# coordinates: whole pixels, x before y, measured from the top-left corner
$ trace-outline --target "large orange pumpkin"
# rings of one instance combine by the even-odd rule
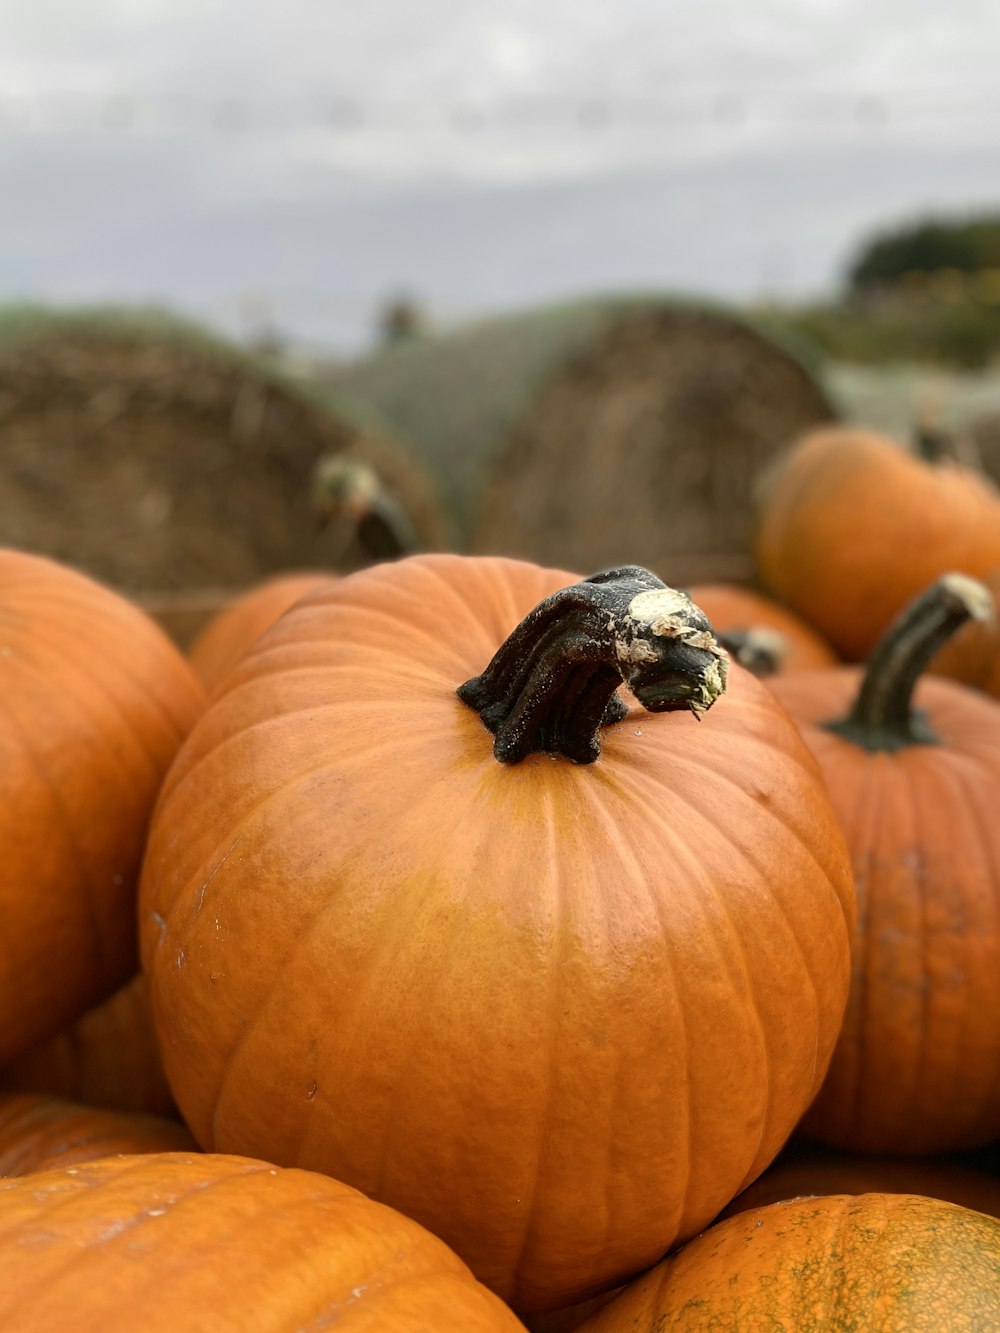
[[[918,676],[946,635],[973,614],[986,615],[991,602],[984,586],[957,574],[940,580],[902,616],[884,638],[866,669],[840,668],[772,678],[771,687],[796,719],[821,765],[851,849],[859,896],[852,985],[844,1027],[825,1083],[804,1124],[809,1134],[823,1142],[860,1152],[936,1152],[976,1146],[1000,1135],[1000,843],[995,815],[1000,781],[1000,705],[984,695],[937,677]]]
[[[988,479],[950,460],[926,461],[876,433],[855,427],[835,426],[813,431],[791,452],[771,479],[762,503],[755,550],[760,579],[767,590],[801,614],[849,661],[863,660],[893,617],[932,580],[951,569],[982,576],[1000,564],[1000,494]]]
[[[203,704],[203,692],[181,655],[147,616],[122,598],[88,578],[44,558],[7,550],[0,552],[0,904],[0,1065],[10,1061],[107,996],[136,970],[134,893],[148,819],[165,770]]]
[[[567,587],[574,576],[504,559],[423,556],[353,574],[299,603],[256,643],[215,697],[168,777],[151,832],[141,895],[142,952],[167,1072],[180,1107],[201,1145],[324,1170],[411,1214],[454,1246],[481,1278],[520,1309],[567,1304],[652,1262],[677,1238],[695,1232],[772,1159],[819,1085],[839,1026],[846,989],[853,894],[845,848],[817,772],[795,729],[763,684],[733,667],[728,691],[698,720],[722,683],[719,652],[696,608],[646,573]],[[496,737],[458,696],[525,616],[490,672],[469,683]],[[681,710],[649,712],[614,695],[624,672],[651,707]],[[581,760],[529,751],[537,741]]]
[[[40,1170],[71,1165],[111,1155],[192,1150],[195,1146],[189,1132],[177,1122],[153,1116],[116,1112],[93,1108],[51,1097],[24,1094],[0,1096],[0,1176],[20,1176]]]
[[[332,1328],[353,1333],[499,1333],[522,1328],[514,1315],[480,1284],[448,1248],[414,1222],[329,1178],[234,1157],[157,1154],[111,1158],[0,1182],[0,1325],[6,1333],[183,1333],[285,1333]]]
[[[842,1329],[868,1333],[989,1333],[1000,1326],[1000,1221],[949,1203],[913,1196],[868,1194],[799,1199],[749,1211],[716,1225],[633,1284],[579,1327],[579,1333],[631,1333],[672,1329],[679,1333],[833,1333]]]
[[[247,648],[291,606],[307,593],[311,592],[334,576],[330,572],[302,571],[282,574],[256,585],[233,599],[231,603],[212,617],[196,637],[188,651],[188,659],[202,683],[210,690],[231,670]]]
[[[73,1024],[24,1054],[0,1073],[0,1090],[45,1093],[102,1108],[175,1116],[176,1110],[159,1054],[148,1001],[145,979],[140,973],[100,1005],[80,1016]]]
[[[722,639],[730,653],[750,669],[755,667],[754,651],[762,653],[764,664],[771,657],[770,669],[757,669],[756,674],[769,675],[777,671],[792,671],[832,665],[838,660],[834,651],[812,628],[793,612],[752,589],[735,584],[718,583],[691,586],[687,591],[694,602],[704,611],[714,630]],[[749,650],[750,660],[744,661],[743,646]]]

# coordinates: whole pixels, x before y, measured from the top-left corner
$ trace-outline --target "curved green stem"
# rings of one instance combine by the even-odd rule
[[[969,619],[985,620],[995,614],[994,600],[985,585],[965,575],[953,573],[942,576],[903,611],[876,646],[868,662],[856,701],[846,718],[826,725],[830,729],[868,750],[897,750],[911,744],[934,744],[938,740],[920,713],[913,708],[912,696],[919,677],[940,647]]]

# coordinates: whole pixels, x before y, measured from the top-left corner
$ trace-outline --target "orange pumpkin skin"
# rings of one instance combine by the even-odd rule
[[[717,1224],[645,1275],[579,1328],[579,1333],[621,1333],[659,1329],[720,1333],[826,1333],[855,1328],[870,1333],[943,1333],[947,1330],[987,1331],[1000,1327],[1000,1221],[946,1202],[904,1195],[865,1194],[799,1199],[755,1209]]]
[[[8,1333],[132,1333],[221,1332],[286,1333],[332,1327],[351,1333],[501,1333],[522,1328],[515,1316],[478,1282],[447,1247],[412,1221],[328,1178],[241,1158],[158,1154],[107,1159],[0,1183],[0,1208],[5,1222],[0,1236],[0,1326]]]
[[[929,464],[874,432],[852,427],[831,427],[810,433],[793,450],[772,478],[761,507],[754,551],[761,583],[770,593],[802,615],[847,661],[862,661],[895,615],[918,593],[942,573],[953,570],[981,576],[1000,564],[1000,494],[988,480],[954,463]]]
[[[5,942],[0,954],[0,1065],[7,1063],[106,997],[135,971],[134,894],[149,815],[166,768],[204,703],[202,690],[181,655],[151,620],[121,597],[84,576],[45,558],[0,550],[0,847],[0,924]]]
[[[784,651],[779,667],[783,672],[834,665],[838,659],[832,648],[807,624],[797,615],[770,599],[750,589],[734,584],[704,584],[687,589],[693,601],[703,609],[716,631],[741,631],[763,629],[775,631],[783,639]]]
[[[79,1017],[72,1025],[26,1053],[0,1073],[0,1090],[45,1093],[101,1108],[169,1116],[177,1113],[159,1054],[143,974],[139,974],[100,1005]]]
[[[797,1197],[839,1194],[909,1194],[942,1200],[995,1217],[1000,1217],[1000,1178],[986,1170],[979,1170],[964,1159],[880,1157],[869,1157],[832,1151],[812,1144],[795,1142],[782,1152],[772,1166],[735,1199],[720,1216],[726,1217]]]
[[[284,574],[260,583],[237,597],[205,625],[188,649],[188,661],[209,692],[227,675],[243,654],[265,630],[302,597],[329,581],[333,573],[318,571],[303,571]]]
[[[26,1094],[0,1096],[0,1177],[19,1176],[50,1168],[63,1167],[112,1155],[194,1150],[195,1145],[188,1131],[178,1123],[158,1117],[101,1110],[51,1097]]]
[[[843,1029],[825,1084],[804,1122],[805,1133],[821,1142],[861,1153],[933,1153],[976,1146],[1000,1135],[1000,933],[996,925],[1000,895],[1000,851],[996,837],[996,794],[1000,786],[1000,709],[993,701],[949,681],[925,676],[917,686],[914,700],[941,742],[874,754],[825,729],[823,723],[843,717],[859,688],[861,670],[845,667],[773,678],[769,685],[794,717],[819,762],[851,850],[859,896],[851,991]]]
[[[653,1262],[675,1238],[695,1232],[774,1156],[818,1086],[843,1013],[853,895],[844,846],[817,773],[795,730],[764,685],[734,668],[729,691],[700,723],[688,713],[632,713],[604,733],[601,760],[584,766],[536,753],[514,767],[495,762],[488,731],[454,695],[531,607],[574,576],[506,559],[422,556],[352,574],[293,608],[252,648],[211,704],[168,777],[152,826],[141,894],[143,958],[168,1077],[185,1119],[204,1148],[252,1154],[333,1174],[428,1225],[517,1310],[568,1305]]]
[[[941,648],[932,661],[929,669],[933,672],[958,681],[984,692],[996,698],[1000,698],[1000,612],[989,621],[971,621],[964,626]],[[982,581],[990,591],[996,603],[1000,607],[1000,567],[983,577]]]

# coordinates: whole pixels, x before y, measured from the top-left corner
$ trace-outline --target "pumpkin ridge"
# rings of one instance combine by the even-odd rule
[[[130,1242],[134,1241],[134,1233],[146,1223],[159,1221],[160,1217],[147,1210],[127,1220],[124,1225],[111,1236],[98,1234],[92,1235],[73,1257],[61,1264],[60,1275],[81,1267],[85,1270],[81,1275],[81,1286],[87,1281],[86,1267],[91,1261],[96,1248],[101,1255],[108,1252],[123,1237],[128,1237]],[[161,1200],[166,1214],[192,1198],[199,1197],[231,1182],[232,1177],[228,1175],[193,1188],[176,1198]],[[26,1292],[18,1292],[19,1301],[31,1302],[32,1292],[44,1294],[48,1276],[42,1275],[34,1287]],[[66,1195],[66,1203],[79,1202],[78,1196],[71,1192]],[[111,1184],[118,1185],[122,1177],[116,1177]],[[219,1245],[209,1245],[204,1248],[209,1251]],[[48,1208],[45,1216],[50,1215],[54,1208]],[[92,1197],[92,1201],[99,1208],[99,1202]]]
[[[714,780],[723,782],[744,800],[753,804],[757,810],[766,809],[767,814],[798,844],[831,885],[831,889],[839,899],[833,884],[812,848],[792,825],[780,815],[773,805],[761,806],[720,767],[712,767],[710,771]],[[677,757],[676,761],[680,766],[686,763],[696,768],[705,768],[696,754],[689,753]],[[752,740],[764,749],[772,749],[762,737],[748,737],[744,735],[740,739],[745,747]],[[793,754],[786,756],[795,761],[797,757]],[[788,752],[782,751],[783,759]]]
[[[932,1012],[932,991],[933,977],[930,966],[929,946],[932,935],[931,911],[931,886],[925,876],[915,875],[919,904],[920,973],[919,998],[919,1031],[924,1035],[918,1045],[913,1082],[915,1091],[925,1085],[924,1080],[927,1064],[929,1023]],[[923,801],[920,785],[920,776],[911,766],[906,769],[905,778],[900,784],[902,790],[908,790],[913,813],[914,829],[918,830],[930,824],[922,818]]]
[[[830,1259],[824,1266],[829,1276],[829,1283],[826,1294],[826,1310],[824,1321],[829,1329],[851,1328],[854,1323],[854,1314],[847,1302],[847,1286],[845,1275],[851,1265],[853,1246],[848,1221],[848,1202],[852,1196],[840,1196],[843,1201],[841,1208],[836,1213],[822,1215],[823,1233],[821,1244],[816,1247],[821,1253],[829,1254]],[[816,1217],[809,1219],[812,1227],[816,1227]],[[880,1230],[884,1231],[884,1218]],[[872,1333],[880,1333],[876,1328]]]
[[[311,759],[309,773],[299,772],[271,788],[243,811],[239,819],[231,827],[232,831],[238,831],[271,801],[281,798],[300,783],[328,770],[334,763],[319,768]],[[215,757],[226,741],[245,735],[259,725],[263,726],[278,720],[270,717],[259,719],[203,752],[169,792],[163,791],[159,805],[163,809],[168,808],[170,800],[181,791],[190,774],[195,772],[204,760]],[[198,871],[186,879],[181,890],[175,893],[167,917],[168,922],[177,903],[188,891],[190,884],[200,876],[202,866],[214,857],[221,843],[214,848],[212,856],[200,859]],[[392,739],[383,738],[372,742],[363,750],[356,751],[356,758],[368,758],[380,749],[390,749],[395,745]],[[285,718],[299,712],[320,711],[304,708],[281,716]]]
[[[544,1161],[546,1140],[550,1132],[549,1123],[552,1111],[554,1051],[558,1044],[559,1032],[558,1015],[560,1008],[557,1002],[560,986],[560,966],[565,949],[565,934],[564,913],[559,910],[564,898],[559,870],[560,863],[555,847],[554,799],[552,789],[548,787],[543,791],[544,809],[541,816],[546,832],[547,855],[545,881],[552,885],[553,918],[558,924],[556,934],[557,947],[550,951],[548,959],[549,983],[549,998],[545,1008],[549,1038],[545,1058],[540,1062],[545,1075],[545,1086],[537,1119],[538,1133],[534,1162],[528,1177],[531,1182],[531,1190],[524,1212],[524,1227],[520,1243],[514,1249],[513,1263],[504,1265],[510,1271],[520,1271],[533,1240],[538,1183]]]
[[[759,1124],[758,1134],[741,1181],[745,1181],[753,1170],[763,1144],[766,1126],[771,1118],[773,1087],[768,1073],[771,1063],[771,1053],[767,1037],[767,1028],[762,1019],[757,991],[752,982],[752,974],[747,953],[730,908],[715,881],[696,860],[692,858],[700,880],[724,922],[732,941],[732,951],[738,963],[742,987],[733,986],[748,997],[762,1055]],[[756,863],[745,848],[729,839],[725,828],[718,828],[718,832],[733,853],[749,866],[757,883],[767,892],[769,886]],[[735,975],[725,951],[718,941],[719,933],[711,916],[707,916],[712,938],[722,967],[730,978]],[[679,794],[680,804],[693,812],[699,821],[707,825],[707,817],[695,802]],[[814,1045],[812,1067],[809,1077],[810,1086],[814,1085],[818,1051]],[[804,970],[808,971],[807,961],[789,922],[789,927],[800,954]],[[819,1011],[819,998],[810,975],[817,1015]],[[787,921],[787,912],[781,902],[776,903]]]
[[[21,752],[40,780],[50,805],[56,814],[76,871],[81,892],[73,897],[83,904],[83,914],[87,922],[89,942],[96,963],[95,974],[103,972],[105,963],[102,932],[94,899],[92,872],[84,856],[63,797],[61,786],[52,781],[30,738],[20,724],[13,710],[0,691],[0,706],[12,731],[19,738]]]
[[[156,762],[156,757],[136,732],[135,726],[129,725],[128,715],[121,703],[121,699],[109,690],[92,674],[73,661],[73,669],[68,679],[82,683],[88,688],[82,691],[68,689],[68,681],[63,681],[63,695],[71,700],[90,718],[95,717],[95,707],[90,702],[95,699],[101,710],[114,718],[132,743],[133,752],[139,755],[145,766],[155,779],[164,767]],[[125,677],[135,690],[137,700],[152,706],[151,710],[166,724],[174,750],[184,737],[183,731],[164,710],[159,701],[129,677]],[[109,742],[102,726],[96,726],[92,733],[131,786],[136,774],[126,765],[118,750]]]
[[[273,982],[264,989],[254,1010],[248,1018],[226,1058],[221,1062],[224,1070],[211,1120],[211,1142],[216,1143],[218,1120],[235,1066],[246,1041],[263,1016],[275,992],[285,978],[284,965],[275,967]],[[328,893],[315,913],[309,919],[304,930],[291,939],[285,958],[305,950],[315,934],[327,924],[328,917],[340,908],[346,888],[341,884],[336,893]],[[365,1002],[370,989],[376,984],[379,970],[370,960],[366,968],[369,974],[369,988],[361,987],[354,993],[350,1007],[338,1011],[338,1023],[349,1026],[354,1015]],[[391,948],[398,949],[400,940],[405,937],[413,921],[398,911],[393,917],[394,931],[381,933],[377,957]],[[413,915],[417,916],[424,905],[418,901],[413,904]],[[358,1186],[367,1194],[375,1193],[375,1183],[366,1187]],[[306,1125],[299,1148],[299,1161],[308,1130]],[[411,1054],[411,1064],[422,1055],[415,1049]],[[436,811],[430,791],[424,796]],[[310,1115],[318,1107],[315,1098],[310,1105]],[[282,793],[294,783],[288,783],[277,790]],[[383,1151],[378,1157],[384,1168],[385,1156]],[[381,746],[390,746],[393,741],[380,741]],[[387,1121],[386,1140],[389,1134]],[[377,1186],[381,1190],[381,1178]]]
[[[950,771],[958,787],[965,797],[965,804],[983,851],[983,861],[994,869],[990,881],[994,885],[1000,883],[1000,867],[995,856],[992,852],[993,840],[988,836],[975,791],[971,789],[966,778],[958,769],[953,767]],[[992,1081],[984,1087],[985,1095],[977,1116],[971,1119],[970,1132],[975,1134],[977,1141],[981,1141],[991,1119],[990,1111],[1000,1103],[1000,1039],[994,1043],[994,1073]],[[995,890],[990,896],[994,911],[996,938],[1000,937],[1000,895]],[[961,754],[958,758],[974,757]]]
[[[852,978],[852,989],[856,979],[858,984],[857,1009],[858,1016],[855,1065],[856,1074],[846,1126],[858,1125],[862,1117],[868,1092],[865,1070],[870,1067],[872,1045],[878,1046],[877,1023],[873,1023],[870,997],[879,993],[879,979],[875,972],[879,962],[878,952],[869,946],[876,937],[879,912],[883,905],[872,890],[872,883],[878,883],[878,875],[869,872],[880,860],[879,835],[885,821],[891,816],[885,812],[886,776],[883,772],[886,756],[893,752],[865,751],[867,761],[865,767],[872,776],[870,806],[867,812],[869,833],[865,843],[866,858],[864,920],[859,923],[852,949],[852,956],[859,965]],[[856,884],[862,877],[856,875]]]
[[[129,1174],[143,1169],[143,1154],[132,1157],[126,1156],[117,1159],[116,1164],[120,1166],[112,1183],[116,1183]],[[0,1201],[5,1190],[19,1190],[21,1181],[25,1178],[17,1177],[0,1178]],[[73,1191],[66,1191],[64,1198],[55,1204],[46,1204],[45,1209],[46,1215],[66,1204],[71,1204],[75,1196]],[[86,1176],[91,1163],[82,1163],[75,1167],[63,1168],[65,1173]],[[0,1239],[12,1228],[4,1225],[4,1210],[0,1206]],[[2,1299],[3,1286],[0,1286],[0,1299]],[[18,1227],[22,1222],[11,1224]],[[29,1219],[29,1223],[35,1219]]]
[[[192,885],[199,881],[207,885],[214,877],[228,852],[219,857],[219,851],[223,844],[219,842],[213,844],[212,855],[199,858],[196,871],[185,879],[184,883],[173,895],[165,915],[156,907],[147,913],[147,918],[151,920],[159,915],[169,926],[179,906],[188,899]],[[228,832],[240,832],[248,821],[271,801],[277,799],[304,780],[307,775],[299,773],[281,783],[254,802]],[[182,924],[177,926],[176,944],[181,947],[187,938],[187,933],[199,913],[194,913]],[[216,864],[207,875],[203,872],[206,865],[214,860]],[[162,947],[163,931],[161,927],[156,948]],[[229,846],[233,845],[230,837]]]
[[[678,1048],[683,1054],[683,1071],[685,1082],[690,1078],[691,1054],[690,1025],[682,997],[683,989],[678,980],[676,959],[669,945],[670,936],[663,914],[663,904],[652,885],[646,885],[646,898],[650,902],[658,929],[659,952],[674,1000],[672,1011],[677,1017],[679,1036]],[[592,811],[603,827],[606,841],[617,848],[621,861],[630,864],[636,884],[642,886],[645,880],[633,847],[605,804],[598,800],[595,788],[586,783],[583,788]],[[679,1227],[686,1214],[690,1183],[690,1170],[693,1157],[693,1125],[689,1105],[682,1098],[684,1118],[684,1185],[677,1192],[676,1216],[670,1219]],[[615,774],[616,782],[626,787],[624,771]],[[643,805],[648,808],[647,793],[642,791]]]
[[[750,1174],[758,1157],[772,1106],[772,1088],[768,1073],[771,1061],[765,1025],[761,1016],[756,990],[750,986],[751,972],[747,953],[729,907],[715,882],[696,858],[692,856],[683,839],[678,838],[685,856],[725,919],[742,972],[743,994],[749,995],[763,1059],[762,1077],[764,1085],[760,1118],[760,1133],[742,1181]],[[753,881],[769,895],[784,919],[800,960],[802,970],[809,978],[816,1014],[820,1012],[820,998],[812,977],[808,957],[792,925],[787,908],[771,890],[769,881],[747,848],[729,838],[727,829],[715,825],[696,801],[692,800],[686,785],[684,790],[671,791],[671,795],[703,825],[714,829],[734,855],[749,868]],[[718,944],[717,932],[713,927],[712,934],[720,958],[729,976],[734,975],[724,952]],[[814,1046],[813,1059],[808,1085],[815,1086],[819,1057],[818,1046]]]
[[[732,917],[704,867],[681,836],[670,829],[668,834],[678,852],[678,859],[689,875],[707,890],[720,908],[731,930],[745,985],[744,994],[749,994],[763,1065],[762,1075],[764,1086],[761,1098],[759,1137],[743,1178],[751,1171],[764,1136],[771,1104],[771,1086],[767,1071],[769,1051],[755,991],[749,985],[750,975],[746,953],[733,926]],[[673,955],[669,943],[671,936],[665,917],[662,896],[649,885],[648,896],[659,924],[663,955],[667,958],[680,1017],[686,1068],[690,1068],[690,1026],[683,1008],[682,987],[678,984]],[[686,1212],[690,1175],[690,1162],[694,1159],[693,1146],[694,1126],[688,1116],[688,1148],[685,1158],[689,1179],[680,1198],[679,1228],[691,1224]],[[710,912],[702,912],[701,919],[709,928],[716,954],[730,978],[734,972],[720,942]],[[678,804],[695,814],[698,821],[712,827],[701,809],[681,792],[661,785]],[[629,797],[630,803],[654,813],[657,807],[641,784],[636,781]],[[745,857],[759,883],[764,883],[756,864]],[[743,851],[726,837],[726,843],[738,853]],[[808,970],[806,957],[799,947],[804,970]],[[725,830],[717,829],[720,836],[725,837]],[[627,841],[622,837],[622,845],[628,847]],[[820,1003],[816,994],[817,1013]],[[816,1080],[813,1073],[811,1083]]]
[[[61,1266],[61,1272],[66,1273],[83,1267],[82,1281],[87,1281],[87,1267],[96,1249],[105,1254],[123,1237],[128,1237],[130,1241],[135,1240],[135,1232],[147,1222],[154,1222],[160,1219],[147,1211],[124,1219],[124,1226],[117,1220],[111,1225],[120,1226],[111,1236],[105,1233],[89,1238],[88,1244],[82,1245],[75,1255]],[[24,1305],[31,1306],[33,1296],[45,1296],[48,1274],[40,1274],[39,1281],[25,1292],[19,1292],[19,1299]],[[183,1198],[163,1198],[164,1212],[169,1212],[183,1202]],[[68,1191],[64,1199],[65,1204],[79,1206],[79,1197]],[[60,1203],[47,1210],[47,1215],[56,1212]],[[221,1185],[224,1181],[214,1181],[206,1188],[211,1189],[213,1185]],[[101,1205],[94,1200],[97,1209]]]
[[[73,654],[71,672],[66,672],[61,684],[63,696],[78,705],[80,713],[93,723],[103,723],[102,714],[112,716],[132,743],[132,747],[154,778],[160,773],[162,766],[143,743],[129,719],[120,697],[108,690],[98,678],[84,669]],[[153,705],[153,710],[167,723],[175,748],[183,738],[182,732],[154,698],[132,678],[125,676],[139,701]],[[94,725],[94,738],[100,741],[129,785],[135,780],[133,771],[127,766],[117,748],[108,742],[103,725]],[[33,636],[37,645],[49,649],[51,663],[57,666],[66,664],[67,652],[62,652],[41,634],[37,633]],[[71,683],[84,685],[83,690],[69,688]],[[40,662],[44,664],[45,658],[40,656]]]
[[[475,624],[475,618],[470,615],[470,601],[465,591],[460,595],[449,578],[443,576],[440,566],[440,560],[430,556],[422,562],[421,569],[423,576],[435,584],[459,610],[463,619],[471,625]],[[482,563],[477,566],[476,581],[479,585],[478,591],[481,595],[484,589],[493,589],[496,573],[502,573],[507,561],[494,557],[480,557]],[[501,578],[500,582],[505,586],[508,604],[517,607],[511,591],[511,579]],[[530,562],[514,561],[525,572]],[[487,645],[486,652],[495,651],[495,640],[492,646]],[[521,618],[515,608],[515,621]]]
[[[219,1061],[222,1074],[217,1087],[205,1142],[196,1134],[200,1144],[207,1151],[217,1151],[219,1118],[237,1060],[254,1027],[258,1024],[272,999],[285,979],[285,964],[309,939],[335,901],[330,899],[308,925],[305,932],[291,939],[278,964],[275,968],[273,978],[255,998],[253,1009],[248,1014],[224,1058]]]
[[[822,1007],[808,954],[793,924],[789,909],[780,897],[772,891],[769,879],[764,875],[758,863],[746,847],[726,837],[727,845],[749,866],[755,880],[763,887],[786,923],[789,935],[794,944],[800,960],[802,973],[808,978],[816,1014],[821,1014]],[[819,1086],[819,1029],[817,1024],[814,1034],[815,1039],[809,1083],[814,1092]],[[778,817],[773,807],[767,806],[769,813],[773,815],[777,823],[794,837],[807,853],[809,848],[786,822]],[[681,795],[680,802],[696,813],[703,822],[710,823],[710,818],[695,802]],[[747,1175],[752,1170],[756,1155],[748,1168]],[[719,829],[720,836],[726,836],[726,829]],[[762,1120],[762,1139],[766,1113]],[[713,769],[713,775],[718,776],[717,770]],[[815,865],[820,866],[817,860],[813,858]],[[755,1012],[756,1008],[756,996],[754,996]],[[850,947],[849,936],[846,944]],[[772,1089],[768,1088],[768,1098]],[[735,931],[734,936],[739,939]]]
[[[249,679],[241,678],[242,668],[251,661],[251,651],[245,654],[212,695],[213,703],[278,676],[285,680],[317,673],[331,678],[339,674],[356,677],[357,669],[351,664],[340,661],[317,661],[295,666],[282,665],[282,659],[288,646],[283,643],[263,644],[253,655],[253,673]],[[411,660],[397,665],[393,676],[402,684],[410,682],[425,682],[429,684],[441,684],[444,673],[423,666],[420,662]],[[268,656],[278,657],[278,662],[270,669],[257,665]],[[296,648],[312,643],[319,647],[321,640],[297,640]],[[349,708],[365,701],[340,701],[336,706]],[[454,690],[453,678],[448,678],[444,683],[445,693]],[[295,709],[279,715],[285,717],[291,716]],[[385,701],[380,701],[380,707],[388,706]],[[317,711],[324,705],[315,705]]]
[[[375,962],[389,952],[388,944],[394,952],[399,950],[401,940],[405,940],[413,920],[419,917],[424,904],[417,900],[412,905],[411,915],[396,913],[393,919],[394,931],[381,934],[379,948],[370,956],[366,970],[368,974],[368,985],[364,990],[365,994],[378,985],[380,969]],[[393,1138],[398,1122],[399,1099],[392,1096],[389,1100],[391,1109],[383,1121],[381,1139],[377,1155],[378,1171],[371,1193],[373,1197],[382,1198],[387,1176],[391,1175],[390,1162],[393,1146]],[[435,1001],[452,977],[452,963],[438,970],[433,984],[422,991],[422,999],[428,1012],[432,1009]],[[404,1060],[397,1066],[394,1081],[396,1088],[409,1082],[411,1072],[424,1055],[415,1043]],[[464,932],[465,923],[460,914],[455,912],[449,937],[453,941]],[[442,852],[438,852],[433,869],[426,876],[431,883],[437,878]],[[448,949],[445,954],[450,961],[460,957],[460,949]],[[357,996],[349,1012],[356,1012],[361,996]],[[455,904],[463,904],[468,895],[467,891]]]
[[[258,730],[276,729],[289,719],[309,713],[320,714],[328,712],[333,708],[344,711],[356,711],[362,715],[372,707],[368,699],[351,699],[324,703],[308,703],[279,712],[270,708],[264,716],[258,707],[251,719],[215,738],[190,759],[186,766],[173,765],[161,790],[158,805],[165,808],[183,786],[201,767],[204,761],[215,757],[233,742],[247,737]],[[279,669],[283,678],[319,672],[325,680],[338,672],[356,674],[356,669],[343,665],[311,664],[307,666]],[[225,678],[230,687],[213,696],[213,703],[217,703],[227,694],[231,696],[242,688],[250,688],[272,673],[255,673],[251,681],[236,681],[235,671]],[[411,701],[406,699],[379,701],[379,709],[410,709]],[[432,691],[442,699],[451,695],[451,683],[441,681],[441,689]],[[196,724],[192,736],[195,743],[201,740],[200,727]],[[430,684],[437,684],[432,673],[423,678]],[[352,755],[362,756],[361,749],[352,745]],[[375,741],[371,746],[381,746],[383,741]],[[401,683],[407,683],[405,677],[399,677]],[[364,754],[373,753],[370,748]]]
[[[621,1049],[616,1042],[612,1048],[614,1056],[613,1075],[608,1075],[611,1089],[606,1120],[607,1130],[603,1138],[603,1167],[601,1178],[604,1182],[602,1215],[604,1224],[596,1239],[597,1252],[605,1251],[611,1237],[612,1191],[613,1174],[611,1160],[615,1140],[613,1130],[624,1114],[622,1081],[623,1061]],[[581,807],[586,806],[589,812],[587,816],[594,828],[608,830],[608,840],[619,837],[618,824],[610,817],[610,812],[596,798],[596,787],[585,783],[581,795]],[[600,891],[595,894],[602,903],[603,947],[610,947],[610,912]],[[599,881],[592,862],[588,867],[591,885],[597,890]]]
[[[429,629],[414,624],[403,617],[381,606],[375,606],[363,597],[354,600],[344,596],[338,600],[338,605],[350,610],[353,629],[356,625],[363,634],[361,627],[365,621],[384,622],[393,640],[401,640],[408,645],[416,640],[428,644],[436,654],[440,652],[442,640]],[[336,655],[336,648],[331,647],[328,639],[311,639],[297,631],[295,635],[296,649],[311,643],[330,648],[332,657]]]
[[[149,704],[166,726],[176,744],[180,743],[190,728],[176,718],[155,691],[156,679],[144,685],[127,670],[120,654],[103,658],[103,668],[115,670],[120,677],[127,682],[137,698]],[[40,645],[47,646],[57,660],[72,662],[73,674],[94,687],[94,692],[106,698],[119,716],[123,716],[119,697],[105,687],[104,682],[82,668],[78,655],[75,651],[75,635],[65,635],[65,646],[59,638],[50,639],[37,627],[33,632],[33,638]],[[115,617],[114,623],[127,630],[135,630],[134,617]],[[94,620],[79,616],[79,621],[85,630],[92,630]],[[140,624],[145,613],[133,608]],[[49,604],[56,600],[48,597]],[[159,765],[152,766],[159,772]]]
[[[703,822],[711,824],[710,818],[699,805],[673,787],[668,787],[659,780],[658,775],[651,775],[648,786],[658,786],[689,809],[694,811]],[[769,805],[768,812],[779,826],[789,834],[810,857],[814,864],[823,872],[823,868],[808,846],[788,823],[780,818]],[[756,861],[745,847],[728,839],[727,843],[751,868],[756,879],[767,887],[769,883],[762,874]],[[808,957],[797,934],[792,928],[789,919],[789,932],[805,966]],[[781,900],[772,894],[772,899],[787,920],[789,911]],[[726,777],[713,767],[711,771],[713,778]],[[748,795],[735,785],[731,783],[742,797]],[[691,766],[700,767],[695,759]],[[682,758],[678,764],[678,770],[684,762]],[[720,834],[725,834],[725,830],[719,829]],[[631,799],[637,799],[634,793]]]
[[[851,1074],[852,1090],[849,1100],[851,1108],[848,1123],[855,1124],[864,1095],[863,1071],[866,1063],[866,1052],[870,1039],[867,1020],[868,1008],[867,1001],[871,987],[870,969],[874,966],[873,952],[870,947],[872,911],[871,870],[876,858],[876,833],[881,817],[885,784],[877,778],[884,761],[877,755],[869,755],[865,764],[866,783],[858,800],[858,807],[866,820],[868,832],[864,842],[865,852],[864,871],[855,873],[856,886],[864,885],[863,892],[857,892],[859,910],[857,923],[851,942],[852,970],[852,991],[855,976],[858,980],[855,1014],[857,1038],[852,1051]],[[851,995],[847,1004],[853,1007]]]

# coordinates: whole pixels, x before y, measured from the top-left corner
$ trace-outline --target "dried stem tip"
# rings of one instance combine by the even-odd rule
[[[941,646],[968,620],[989,620],[997,613],[992,596],[986,585],[962,573],[949,573],[943,575],[908,605],[886,631],[869,658],[857,697],[847,717],[826,724],[829,729],[870,751],[893,751],[915,744],[937,744],[937,739],[923,715],[913,706],[913,693],[920,676]]]

